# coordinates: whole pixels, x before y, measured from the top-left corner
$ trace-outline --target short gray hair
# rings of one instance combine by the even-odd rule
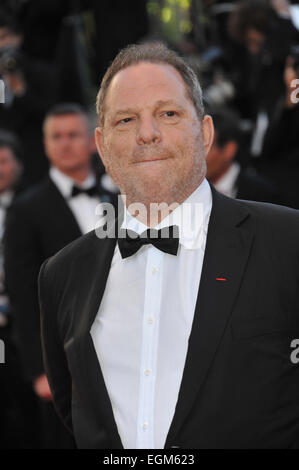
[[[88,124],[88,118],[87,113],[83,107],[77,103],[71,102],[62,102],[64,103],[59,103],[54,105],[53,107],[49,109],[45,116],[43,123],[43,131],[45,132],[46,123],[50,118],[55,117],[70,115],[77,115],[81,116],[86,119],[86,120]]]
[[[104,108],[105,100],[110,83],[116,74],[122,70],[141,62],[145,62],[170,65],[178,71],[186,85],[188,95],[195,107],[199,119],[202,120],[204,116],[203,96],[201,87],[195,73],[185,62],[179,55],[161,43],[148,43],[139,45],[130,45],[120,51],[106,72],[102,80],[100,88],[97,96],[96,105],[97,112],[99,116],[99,123],[103,128],[105,110]]]

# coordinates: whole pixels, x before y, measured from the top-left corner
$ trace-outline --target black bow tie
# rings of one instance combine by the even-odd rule
[[[162,251],[173,255],[177,255],[179,243],[179,231],[178,226],[169,226],[171,227],[166,227],[159,230],[153,229],[149,229],[145,231],[139,236],[135,231],[120,229],[120,236],[118,239],[119,248],[122,258],[127,258],[134,254],[144,245],[151,244]]]
[[[87,189],[74,185],[72,189],[71,196],[71,197],[75,197],[80,194],[85,194],[91,197],[100,195],[99,194],[99,191],[97,186],[95,185]]]

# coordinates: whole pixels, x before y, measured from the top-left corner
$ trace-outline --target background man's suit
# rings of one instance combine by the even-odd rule
[[[8,213],[6,224],[5,263],[6,267],[6,283],[12,305],[16,311],[24,313],[16,317],[18,338],[24,363],[24,370],[30,381],[42,374],[44,370],[41,353],[39,312],[37,286],[38,272],[43,261],[54,254],[69,243],[83,234],[66,202],[53,182],[48,177],[47,179],[16,201]]]
[[[40,326],[37,282],[39,269],[45,259],[53,255],[63,247],[82,235],[81,231],[75,218],[67,203],[51,179],[48,178],[41,183],[21,196],[11,207],[7,216],[5,238],[5,273],[7,290],[13,309],[15,340],[19,348],[23,371],[27,379],[32,382],[44,373],[40,337]],[[51,402],[39,400],[39,405],[42,427],[41,444],[43,448],[68,448],[73,446],[71,437],[57,419]]]
[[[166,439],[165,448],[299,448],[299,365],[291,362],[291,341],[299,336],[299,213],[293,210],[266,204],[235,201],[213,191],[213,203],[202,274],[184,371],[174,417]],[[79,448],[122,448],[109,397],[90,334],[90,329],[99,308],[115,247],[115,238],[98,239],[93,231],[66,247],[43,265],[40,275],[40,293],[42,340],[46,370],[57,410],[64,422],[73,433]]]
[[[253,201],[266,202],[274,204],[284,204],[283,196],[277,191],[276,187],[273,187],[268,181],[264,179],[249,168],[248,168],[241,171],[236,182],[236,188],[237,190],[236,199],[240,199],[244,200]]]
[[[26,188],[23,182],[19,182],[15,187],[0,194],[0,302],[0,337],[5,345],[5,364],[0,365],[0,449],[30,448],[34,448],[38,447],[40,442],[39,423],[37,417],[37,398],[31,387],[31,385],[24,380],[20,360],[19,350],[17,349],[12,337],[13,325],[11,308],[9,300],[6,296],[6,288],[3,276],[3,242],[2,238],[4,231],[6,215],[9,208],[14,201]]]

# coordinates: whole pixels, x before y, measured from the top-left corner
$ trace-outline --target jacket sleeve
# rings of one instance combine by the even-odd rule
[[[53,397],[55,409],[62,420],[71,433],[73,432],[71,412],[72,390],[72,382],[62,341],[60,337],[57,319],[57,314],[58,308],[55,304],[55,300],[51,288],[51,271],[48,265],[49,260],[45,261],[42,266],[40,271],[38,284],[39,288],[40,319],[41,325],[41,336],[42,350],[45,368],[46,373]]]

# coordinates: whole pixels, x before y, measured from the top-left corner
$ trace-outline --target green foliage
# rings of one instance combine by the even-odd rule
[[[174,43],[178,43],[183,35],[190,33],[192,29],[192,24],[190,20],[190,12],[191,0],[149,0],[147,4],[148,14],[155,19],[155,23],[159,25],[159,29],[166,39]]]

